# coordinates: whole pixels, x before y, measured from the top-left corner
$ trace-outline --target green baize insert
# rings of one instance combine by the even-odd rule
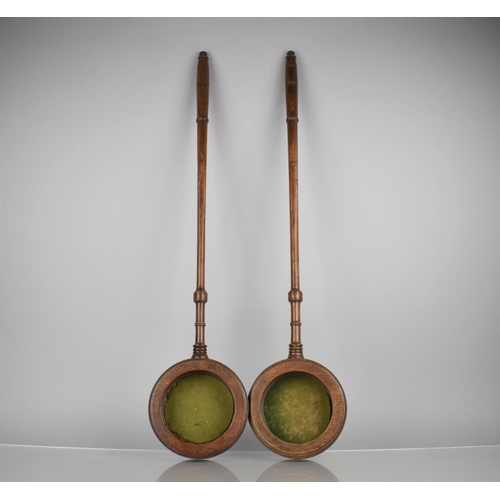
[[[212,375],[200,373],[185,376],[174,385],[168,395],[164,405],[165,421],[172,432],[185,441],[196,443],[203,443],[211,441],[223,434],[230,425],[234,412],[234,402],[231,393],[225,384]]]
[[[280,379],[274,383],[267,393],[264,400],[264,417],[269,428],[273,434],[284,441],[291,443],[303,443],[313,440],[323,433],[327,427],[332,414],[330,398],[322,384],[316,379],[310,376],[301,374],[291,374]]]

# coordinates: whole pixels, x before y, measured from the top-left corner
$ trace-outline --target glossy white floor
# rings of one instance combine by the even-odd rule
[[[211,460],[203,461],[186,460],[168,451],[91,449],[8,445],[0,445],[0,482],[60,481],[158,481],[162,482],[197,481],[269,482],[282,481],[328,481],[332,482],[367,481],[467,481],[500,482],[500,446],[418,449],[352,451],[328,451],[312,459],[299,461],[283,459],[270,452],[227,452]]]

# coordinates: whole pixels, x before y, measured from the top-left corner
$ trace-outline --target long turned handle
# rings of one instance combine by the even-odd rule
[[[291,305],[291,342],[289,346],[289,358],[303,358],[303,350],[301,339],[300,305],[302,301],[302,293],[300,289],[299,268],[299,238],[298,215],[298,167],[297,144],[297,134],[298,116],[297,111],[298,101],[296,56],[293,51],[289,51],[286,57],[285,72],[285,85],[288,145],[289,187],[290,228],[291,282],[291,289],[288,295],[288,299]]]
[[[205,340],[205,304],[209,298],[205,288],[205,231],[206,209],[206,172],[208,113],[209,91],[209,66],[207,53],[203,51],[199,53],[197,72],[197,144],[198,166],[198,200],[197,233],[197,287],[194,293],[194,300],[196,304],[195,341],[192,358],[208,358]]]

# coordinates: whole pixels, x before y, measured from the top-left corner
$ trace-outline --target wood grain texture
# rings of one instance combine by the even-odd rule
[[[347,407],[345,396],[342,387],[337,379],[330,371],[320,364],[312,360],[304,359],[289,358],[275,363],[262,372],[257,378],[252,387],[249,395],[250,423],[253,430],[258,439],[273,452],[288,458],[304,459],[314,456],[324,451],[331,446],[341,433],[346,419]],[[264,413],[264,402],[267,392],[274,383],[281,378],[293,374],[305,374],[313,377],[323,385],[330,399],[332,410],[332,415],[327,427],[321,435],[314,439],[305,443],[296,444],[287,442],[274,435],[270,430],[265,420]]]
[[[209,91],[209,64],[207,52],[200,52],[198,60],[196,93],[197,97],[197,120],[198,188],[197,247],[197,286],[193,298],[196,305],[195,338],[192,358],[173,365],[160,376],[153,388],[149,402],[149,417],[152,428],[159,440],[172,451],[182,456],[195,459],[206,459],[222,453],[231,447],[240,437],[246,425],[248,417],[248,400],[245,388],[235,373],[222,363],[208,358],[205,336],[205,305],[208,299],[208,295],[205,289],[205,249],[207,136]],[[208,374],[216,377],[226,385],[231,393],[234,403],[234,414],[228,428],[221,436],[207,443],[194,443],[183,440],[170,430],[165,420],[164,405],[171,389],[181,379],[192,374]]]
[[[287,126],[288,146],[289,190],[290,236],[291,289],[288,295],[288,299],[291,305],[291,340],[289,351],[289,358],[303,358],[301,338],[301,321],[300,306],[303,299],[303,295],[300,289],[299,246],[298,196],[298,143],[297,139],[298,131],[298,87],[296,57],[294,53],[290,51],[286,56],[285,73],[286,119]]]
[[[196,304],[195,343],[193,347],[193,358],[207,358],[207,347],[205,343],[205,305],[208,300],[208,295],[205,289],[205,238],[206,216],[206,178],[208,119],[209,87],[209,69],[208,56],[206,52],[201,52],[198,59],[197,76],[197,151],[198,173],[197,232],[197,286],[193,296]]]
[[[172,366],[161,375],[153,388],[149,402],[149,415],[152,428],[159,440],[172,451],[184,457],[196,459],[205,459],[221,454],[235,444],[243,432],[246,425],[248,414],[248,404],[246,392],[240,380],[232,370],[220,362],[209,359],[195,359],[191,358],[182,361]],[[164,405],[170,391],[175,384],[184,377],[199,373],[215,376],[227,386],[234,400],[234,412],[232,420],[228,428],[221,436],[207,443],[195,443],[184,441],[169,429],[165,422]]]
[[[296,57],[293,51],[289,51],[285,61],[285,82],[286,116],[288,144],[289,194],[291,290],[287,296],[291,306],[291,338],[288,359],[279,361],[266,369],[258,376],[250,391],[249,398],[250,411],[249,422],[258,439],[267,447],[274,452],[285,457],[300,459],[312,457],[324,451],[335,442],[343,428],[347,413],[347,404],[343,389],[336,377],[325,367],[311,360],[304,359],[301,338],[301,326],[300,307],[303,297],[300,287],[299,266],[298,177],[298,85]],[[304,443],[289,443],[279,438],[271,432],[264,418],[264,402],[266,395],[275,382],[290,374],[302,374],[312,376],[325,388],[331,403],[332,416],[325,430],[316,438]]]

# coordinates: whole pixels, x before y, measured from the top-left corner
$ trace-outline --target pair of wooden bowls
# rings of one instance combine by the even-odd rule
[[[283,457],[301,459],[311,457],[324,451],[337,439],[344,425],[347,410],[344,392],[336,377],[327,369],[318,363],[303,357],[301,338],[300,306],[302,299],[299,282],[298,223],[297,98],[297,70],[295,53],[289,52],[286,57],[285,76],[289,171],[291,255],[291,290],[287,296],[291,306],[291,339],[288,358],[277,362],[265,369],[256,379],[247,398],[244,386],[234,372],[222,363],[208,358],[205,340],[205,307],[208,297],[205,287],[205,230],[206,174],[209,75],[207,52],[201,52],[198,59],[197,84],[198,172],[198,233],[197,288],[194,294],[196,306],[196,337],[192,358],[177,363],[163,373],[153,387],[149,403],[150,422],[157,437],[167,448],[182,456],[195,459],[205,459],[218,455],[233,446],[242,434],[248,420],[256,436],[268,448]]]
[[[224,452],[234,445],[243,432],[248,419],[254,432],[260,441],[273,452],[288,458],[302,459],[314,456],[324,451],[332,445],[342,431],[346,416],[346,402],[343,390],[336,377],[322,365],[314,361],[301,358],[290,358],[279,361],[270,366],[259,375],[253,385],[248,398],[243,384],[232,370],[220,362],[210,359],[195,359],[191,358],[180,362],[171,367],[159,378],[152,391],[149,406],[149,414],[152,427],[159,440],[169,449],[182,456],[195,459],[206,459]],[[196,407],[191,403],[191,415],[186,418],[185,432],[173,430],[168,420],[169,416],[166,406],[173,390],[181,381],[197,375],[213,377],[222,382],[229,391],[233,402],[232,414],[227,427],[220,435],[206,442],[195,442],[189,438],[196,435],[188,426],[202,425],[212,406],[196,415]],[[276,403],[277,418],[273,414],[272,401],[268,402],[268,396],[275,388],[277,393],[273,398]],[[326,396],[326,401],[317,401],[323,392]],[[292,387],[279,388],[282,381]],[[294,397],[298,398],[295,403],[289,400]]]

